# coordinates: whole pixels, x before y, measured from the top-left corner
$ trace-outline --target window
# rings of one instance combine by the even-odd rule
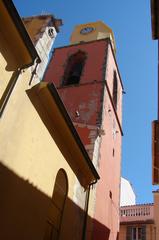
[[[55,183],[51,204],[49,211],[48,220],[47,219],[46,229],[45,233],[44,240],[57,240],[59,239],[61,223],[62,221],[63,212],[67,195],[68,189],[68,183],[66,174],[64,170],[62,169],[60,169],[57,174],[56,178]]]
[[[70,57],[67,64],[65,72],[64,77],[63,85],[65,86],[74,84],[78,84],[79,83],[82,72],[84,65],[86,57],[86,54],[84,52],[80,51],[78,51],[78,52]]]
[[[48,34],[50,38],[53,38],[54,36],[54,30],[51,26],[48,30]]]
[[[112,191],[109,191],[109,196],[111,200],[112,198]]]
[[[116,71],[114,71],[113,80],[113,101],[116,111],[117,109],[117,99],[118,85]]]
[[[127,236],[126,240],[146,240],[146,226],[131,226],[127,227]]]
[[[115,149],[113,147],[113,154],[112,154],[114,158],[115,154]]]

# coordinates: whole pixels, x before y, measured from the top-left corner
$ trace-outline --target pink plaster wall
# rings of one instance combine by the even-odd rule
[[[105,134],[102,138],[100,153],[101,158],[100,159],[100,166],[99,170],[100,180],[97,185],[97,201],[95,215],[95,219],[98,219],[102,224],[106,226],[111,230],[109,240],[116,240],[116,235],[119,230],[119,189],[120,179],[121,157],[121,134],[115,117],[113,111],[107,92],[105,92],[105,96],[104,113],[103,127],[105,130]],[[97,237],[99,233],[97,230],[94,235]],[[112,198],[110,198],[110,190],[112,194]],[[117,131],[116,135],[113,131]],[[114,157],[113,154],[113,148],[114,150]]]
[[[61,97],[70,116],[73,122],[77,122],[81,123],[88,124],[96,125],[100,120],[101,99],[101,97],[103,90],[103,86],[100,84],[95,83],[91,83],[86,85],[74,86],[74,85],[69,87],[57,89]],[[80,116],[76,116],[76,111],[78,111],[79,115]]]
[[[100,180],[97,184],[96,207],[94,216],[95,222],[99,222],[101,227],[94,223],[93,239],[104,240],[116,240],[117,234],[119,230],[119,194],[121,158],[121,133],[114,109],[112,103],[112,99],[107,90],[112,94],[113,71],[116,69],[118,81],[118,100],[117,115],[121,124],[122,112],[122,85],[120,81],[120,77],[111,47],[107,40],[101,40],[93,42],[65,47],[56,49],[46,72],[44,80],[48,82],[54,82],[70,116],[73,122],[78,124],[76,128],[87,150],[90,143],[93,147],[96,139],[97,129],[94,139],[90,137],[91,133],[91,129],[87,128],[87,124],[96,127],[100,127],[104,129],[105,135],[101,135],[100,156],[98,160]],[[85,51],[87,55],[86,61],[79,85],[75,85],[63,87],[61,85],[67,61],[70,55],[75,53],[79,50]],[[78,118],[74,112],[79,111],[79,116]],[[106,87],[105,80],[107,81],[108,89]],[[110,229],[110,234],[108,234],[108,229]],[[112,195],[112,199],[110,196],[110,191]],[[85,123],[85,128],[82,127]]]
[[[55,49],[55,51],[52,59],[47,69],[46,73],[44,77],[44,81],[50,82],[54,82],[54,83],[57,87],[61,86],[64,75],[66,65],[68,60],[71,55],[76,53],[80,50],[86,53],[86,60],[82,74],[80,81],[80,84],[85,84],[91,82],[95,80],[98,81],[102,81],[103,79],[103,68],[105,60],[106,51],[108,44],[106,40],[98,40],[100,41],[95,41],[88,43],[59,48]]]
[[[111,231],[110,230],[109,240],[115,240],[117,236],[117,232],[119,231],[119,205],[120,183],[121,161],[121,151],[122,137],[119,126],[112,103],[110,97],[106,88],[105,89],[103,109],[103,117],[102,128],[105,129],[105,134],[102,138],[101,146],[100,151],[100,166],[99,170],[100,180],[97,185],[97,201],[96,205],[95,218],[104,225],[108,227]],[[106,76],[105,78],[107,82],[109,90],[112,97],[113,83],[113,75],[114,69],[117,73],[118,85],[118,95],[117,114],[120,124],[122,121],[122,86],[119,73],[117,67],[110,45],[109,45],[108,49],[107,58]],[[97,239],[97,236],[102,235],[96,228],[96,232],[94,234],[94,239]],[[110,191],[112,194],[112,198],[110,198]],[[114,151],[114,156],[112,155]]]
[[[113,72],[116,71],[118,83],[118,92],[117,96],[118,102],[117,109],[117,113],[120,120],[121,125],[122,123],[122,93],[123,87],[121,77],[117,67],[115,59],[110,45],[108,47],[108,51],[107,56],[108,54],[107,61],[107,66],[106,73],[106,77],[105,77],[111,94],[112,96],[113,90]]]
[[[100,125],[101,121],[101,113],[102,105],[105,80],[106,57],[107,55],[108,40],[101,40],[88,43],[77,45],[68,46],[68,47],[57,48],[54,53],[54,57],[51,59],[44,77],[44,81],[48,82],[52,82],[55,84],[67,110],[73,122],[92,125]],[[80,81],[80,84],[65,86],[61,86],[68,58],[79,50],[86,52],[86,59],[84,67]],[[82,139],[83,143],[89,142],[89,138],[85,139],[86,135],[78,128],[78,132]],[[78,111],[79,116],[75,115]]]

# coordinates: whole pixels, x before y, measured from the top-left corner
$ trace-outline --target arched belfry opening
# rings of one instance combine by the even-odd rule
[[[64,75],[63,85],[65,86],[74,84],[78,84],[80,81],[81,75],[84,67],[86,56],[85,52],[79,51],[78,52],[70,56],[70,58],[68,60]]]
[[[118,84],[116,71],[114,71],[113,80],[113,101],[115,109],[117,110],[117,99],[118,95],[117,97],[118,93]]]
[[[53,193],[51,201],[51,205],[49,211],[46,227],[45,236],[44,235],[44,240],[58,240],[60,235],[61,224],[62,224],[63,213],[68,192],[68,181],[66,173],[63,169],[60,169],[57,174],[54,187]]]

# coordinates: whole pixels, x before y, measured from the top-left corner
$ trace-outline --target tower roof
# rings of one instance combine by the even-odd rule
[[[59,28],[62,24],[62,20],[61,19],[57,19],[52,15],[49,14],[45,15],[41,15],[26,17],[22,18],[22,20],[34,44],[34,46],[39,38],[39,34],[41,34],[42,35],[45,30],[46,26],[50,27],[54,27],[56,30],[56,32],[59,32]]]
[[[97,40],[106,38],[110,38],[114,51],[116,51],[116,48],[114,34],[111,28],[101,21],[96,21],[98,22],[92,22],[84,24],[76,25],[73,31],[70,39],[70,43],[73,44],[83,42],[88,42],[93,40]]]

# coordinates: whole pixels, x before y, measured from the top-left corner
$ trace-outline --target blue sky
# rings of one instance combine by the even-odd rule
[[[56,41],[55,46],[61,46],[69,44],[69,38],[73,29],[76,24],[84,23],[101,20],[111,27],[115,35],[117,50],[117,60],[126,93],[123,100],[123,128],[124,134],[122,152],[122,175],[131,182],[136,193],[138,203],[153,202],[152,193],[151,176],[151,121],[157,118],[157,42],[152,40],[151,33],[150,0],[135,0],[131,1],[125,0],[120,1],[112,0],[87,0],[75,1],[71,0],[67,1],[61,0],[56,1],[44,0],[34,1],[30,0],[24,1],[18,0],[14,0],[15,5],[20,15],[25,16],[36,15],[44,13],[52,13],[56,17],[62,19],[64,24],[61,29]]]

